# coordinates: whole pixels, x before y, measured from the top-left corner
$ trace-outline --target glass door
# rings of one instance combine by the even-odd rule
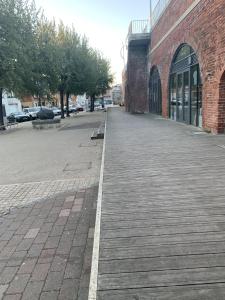
[[[154,79],[153,86],[153,101],[152,106],[153,104],[152,111],[152,112],[156,112],[157,102],[157,98],[158,90],[157,83]]]
[[[170,80],[170,118],[174,120],[176,120],[176,101],[177,95],[176,97],[177,93],[177,78],[176,74],[172,74],[174,75],[171,75]]]
[[[149,88],[149,111],[153,113],[161,114],[162,112],[162,103],[161,86],[161,82],[159,74],[157,68],[156,70],[155,68],[150,77]]]
[[[162,98],[161,85],[161,81],[162,80],[158,79],[158,85],[157,83],[158,88],[157,93],[158,99],[157,104],[157,108],[156,112],[159,114],[162,114]]]
[[[183,94],[184,92],[183,99],[183,119],[185,123],[190,124],[190,115],[189,111],[190,95],[189,75],[189,71],[183,73],[183,83],[184,81],[183,88]]]
[[[195,126],[201,126],[201,115],[202,107],[201,94],[201,90],[199,74],[199,65],[196,65],[191,68],[191,88],[190,86],[191,94],[190,112],[191,116],[191,124]]]
[[[177,121],[179,121],[183,122],[183,73],[177,75],[177,95],[176,108],[177,114],[176,112],[177,117]]]
[[[199,77],[199,81],[198,94],[199,98],[198,103],[198,126],[201,127],[202,127],[202,87],[200,76]]]

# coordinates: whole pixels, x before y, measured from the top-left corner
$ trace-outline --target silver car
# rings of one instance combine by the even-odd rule
[[[29,115],[30,119],[34,120],[35,119],[37,118],[37,114],[40,109],[36,107],[33,107],[29,108],[25,108],[23,109],[24,113],[27,113],[25,114]]]

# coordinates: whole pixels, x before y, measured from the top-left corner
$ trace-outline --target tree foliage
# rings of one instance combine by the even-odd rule
[[[40,102],[43,97],[56,92],[57,90],[58,68],[57,70],[56,55],[57,51],[56,46],[56,38],[55,21],[49,21],[42,15],[38,21],[35,36],[34,44],[35,44],[32,55],[32,59],[31,66],[29,70],[30,74],[27,73],[25,80],[27,93],[37,96]]]
[[[105,93],[106,91],[110,86],[110,85],[113,81],[113,77],[110,73],[110,65],[108,61],[103,58],[101,54],[97,51],[93,49],[90,49],[89,53],[88,62],[87,67],[88,65],[87,78],[87,93],[91,98],[91,111],[95,110],[94,109],[94,105],[95,97]]]
[[[21,94],[25,92],[25,79],[28,75],[30,73],[33,51],[35,44],[34,39],[38,12],[36,9],[34,2],[29,2],[21,0],[0,0],[0,74],[0,125],[3,125],[2,96],[3,90],[13,91],[18,94]]]
[[[38,13],[33,2],[26,2],[22,0],[0,0],[0,76],[0,86],[10,90],[21,91],[24,87],[24,82],[25,74],[29,72],[32,59],[33,50],[35,45],[34,37]]]
[[[2,89],[12,91],[19,96],[28,95],[37,96],[40,100],[44,97],[49,97],[57,92],[61,94],[62,118],[63,116],[63,99],[65,95],[86,93],[92,97],[100,94],[104,92],[112,81],[110,70],[109,62],[103,58],[99,52],[89,47],[86,37],[82,37],[76,32],[75,28],[66,26],[61,22],[57,25],[55,21],[49,21],[40,10],[36,8],[34,1],[24,0],[0,0],[0,92]],[[2,123],[2,113],[1,92],[0,95],[0,123]]]

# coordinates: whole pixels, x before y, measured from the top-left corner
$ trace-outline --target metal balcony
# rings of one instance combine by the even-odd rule
[[[133,20],[135,21],[131,21],[128,32],[128,45],[131,46],[141,45],[145,46],[148,45],[148,44],[150,40],[150,24],[149,20]]]

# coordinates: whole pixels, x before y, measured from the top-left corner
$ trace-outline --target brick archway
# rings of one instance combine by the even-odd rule
[[[219,85],[219,95],[218,112],[218,133],[224,133],[225,131],[225,70],[221,77]]]
[[[169,86],[169,115],[171,119],[193,125],[198,127],[202,127],[202,83],[198,58],[196,53],[192,47],[189,44],[183,43],[176,50],[170,67]]]
[[[162,95],[161,80],[159,72],[157,67],[155,66],[153,66],[150,73],[149,86],[149,110],[151,113],[160,114],[161,116],[162,112]]]

